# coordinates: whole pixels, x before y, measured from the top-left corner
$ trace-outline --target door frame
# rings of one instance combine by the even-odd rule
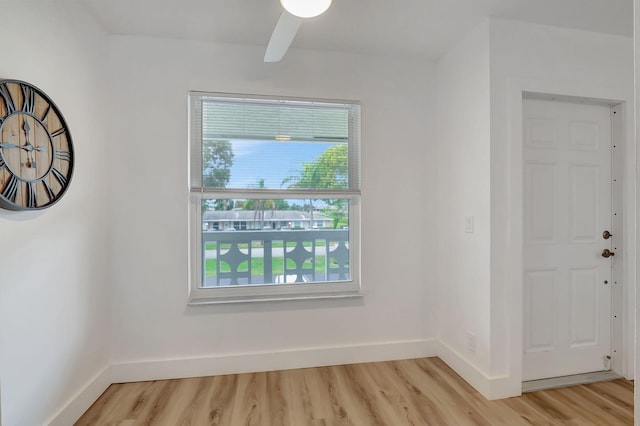
[[[523,276],[523,213],[523,172],[524,168],[522,107],[524,97],[537,96],[552,98],[561,98],[616,105],[619,110],[616,121],[612,121],[612,130],[616,145],[621,148],[616,152],[621,164],[613,163],[618,171],[616,178],[621,180],[622,217],[619,225],[627,230],[620,252],[621,258],[619,276],[622,282],[612,300],[619,305],[615,312],[619,319],[619,329],[612,332],[612,347],[620,347],[611,363],[613,371],[628,379],[634,379],[635,308],[636,266],[635,262],[636,246],[636,155],[637,149],[634,137],[633,92],[628,93],[617,87],[590,85],[578,82],[526,79],[513,79],[508,82],[507,95],[507,105],[508,137],[509,141],[507,154],[509,183],[506,196],[509,223],[502,265],[507,291],[505,314],[509,320],[508,334],[509,338],[507,356],[509,364],[508,385],[511,390],[520,387],[522,382],[524,281]],[[492,230],[492,240],[495,235]]]

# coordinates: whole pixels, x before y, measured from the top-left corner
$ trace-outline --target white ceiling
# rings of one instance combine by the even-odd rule
[[[630,36],[632,35],[632,0],[334,0],[331,7],[324,15],[304,21],[293,43],[293,47],[358,53],[431,58],[436,59],[465,34],[468,30],[488,16]],[[278,0],[84,0],[91,12],[109,33],[261,45],[266,45],[282,9]]]

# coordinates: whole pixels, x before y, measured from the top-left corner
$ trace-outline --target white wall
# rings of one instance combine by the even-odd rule
[[[439,231],[438,291],[441,357],[488,398],[518,395],[520,391],[522,376],[522,193],[521,107],[523,90],[537,92],[615,100],[626,102],[625,115],[625,229],[635,229],[635,146],[631,139],[633,118],[630,107],[633,90],[632,69],[632,42],[630,38],[495,19],[491,19],[473,30],[438,62],[438,85]],[[624,350],[628,363],[621,368],[628,377],[632,377],[633,339],[633,297],[635,270],[635,239],[627,236],[624,247],[626,292]],[[463,232],[466,216],[474,216],[474,234]],[[468,349],[469,332],[475,335],[476,353]]]
[[[451,365],[460,357],[484,373],[488,372],[490,360],[490,329],[489,316],[490,276],[489,272],[490,214],[489,204],[490,182],[489,158],[490,154],[490,73],[489,20],[474,29],[437,63],[438,110],[438,284],[439,338],[445,350],[441,356]],[[466,217],[473,217],[473,233],[464,232]],[[467,347],[470,332],[475,338],[475,353]]]
[[[435,238],[428,240],[435,232],[435,152],[433,140],[434,70],[428,62],[409,62],[333,53],[291,50],[280,64],[263,64],[264,48],[119,36],[111,38],[113,116],[112,149],[110,182],[113,186],[114,301],[113,310],[113,357],[115,380],[280,368],[426,355],[426,339],[435,337]],[[362,282],[365,295],[361,300],[305,301],[186,307],[188,282],[187,171],[187,94],[189,90],[361,100],[362,104]]]
[[[631,38],[496,19],[491,19],[491,288],[491,376],[505,378],[503,392],[518,391],[521,382],[522,336],[522,161],[521,139],[522,92],[526,91],[622,101],[627,103],[624,113],[626,139],[622,142],[626,160],[624,174],[625,229],[634,230],[635,145],[632,139],[632,123],[631,104],[633,92],[632,43]],[[625,308],[625,351],[627,362],[633,358],[633,307],[632,296],[635,283],[635,241],[626,233],[622,254],[625,260],[625,272],[626,300],[631,301]],[[632,378],[633,367],[625,364],[621,370]]]
[[[6,426],[28,426],[49,424],[69,425],[106,387],[109,381],[105,370],[109,363],[109,315],[110,295],[108,290],[109,240],[107,233],[108,180],[105,160],[108,124],[105,120],[104,81],[101,77],[107,40],[81,10],[72,6],[56,6],[51,3],[3,2],[2,8],[0,77],[24,80],[33,83],[51,96],[63,113],[71,130],[76,152],[76,168],[69,190],[58,204],[42,212],[11,212],[0,210],[0,360],[2,424]],[[77,392],[82,392],[82,401],[75,399]]]

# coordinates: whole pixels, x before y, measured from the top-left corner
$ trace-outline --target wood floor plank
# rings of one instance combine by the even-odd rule
[[[620,380],[528,393],[520,397],[489,402],[437,357],[420,359],[268,372],[112,385],[78,421],[77,426],[342,426],[482,426],[559,425],[602,426],[633,425],[633,382]]]
[[[352,420],[353,415],[351,407],[347,410],[346,405],[346,401],[341,400],[338,393],[338,385],[333,370],[336,367],[325,367],[327,368],[313,369],[309,371],[314,377],[316,386],[319,386],[318,397],[329,403],[330,410],[323,412],[321,419],[325,424],[346,425],[357,425]]]
[[[406,377],[410,378],[413,386],[417,387],[425,398],[430,399],[435,399],[438,404],[437,406],[440,411],[445,417],[445,424],[460,425],[468,425],[491,426],[491,424],[486,422],[479,414],[477,410],[470,404],[459,404],[460,400],[468,400],[470,390],[463,388],[457,387],[450,382],[447,376],[449,372],[440,371],[439,366],[434,365],[433,361],[429,361],[429,366],[434,368],[426,368],[418,361],[413,362],[409,361],[401,361],[397,362],[406,373]]]
[[[317,414],[313,409],[313,397],[310,393],[304,370],[287,370],[289,371],[275,372],[270,373],[270,380],[274,380],[279,376],[279,390],[283,394],[276,399],[271,401],[272,413],[278,413],[273,424],[278,425],[301,424],[299,425],[311,424]],[[284,400],[287,406],[277,407],[279,400]],[[275,383],[270,382],[270,386],[275,386]],[[282,416],[282,422],[278,419]]]
[[[518,420],[513,422],[514,425],[524,425],[547,426],[554,425],[553,419],[545,413],[543,409],[521,397],[514,398],[509,398],[503,401],[503,403],[506,407],[518,415]]]
[[[238,384],[235,395],[230,424],[250,426],[262,426],[269,423],[267,396],[266,391],[267,387],[266,378],[267,373],[262,372],[254,373],[240,374],[238,378]]]
[[[404,423],[411,426],[426,425],[424,419],[417,410],[413,409],[413,405],[409,403],[407,397],[402,393],[402,389],[395,386],[394,381],[388,376],[384,374],[384,369],[379,368],[381,364],[377,363],[368,363],[366,364],[358,364],[353,366],[355,373],[362,376],[364,385],[371,390],[374,402],[380,409],[385,420],[385,424],[389,424],[398,419],[403,419]]]
[[[617,424],[624,424],[626,418],[624,409],[618,409],[596,393],[588,390],[583,387],[569,387],[555,392],[554,396],[557,402],[565,405],[576,406],[581,412],[575,414],[576,419],[581,414],[586,414],[596,425],[609,424],[613,421]]]
[[[333,374],[336,385],[336,394],[338,399],[343,402],[347,409],[348,416],[353,420],[353,423],[358,425],[365,424],[373,426],[384,426],[385,423],[378,407],[375,403],[376,399],[367,388],[361,375],[355,373],[352,365],[339,366],[331,367],[330,370]]]
[[[286,394],[289,401],[290,412],[289,413],[291,424],[301,424],[299,425],[318,423],[324,418],[324,412],[319,406],[323,401],[327,402],[325,398],[319,398],[319,395],[313,391],[313,383],[309,383],[312,379],[310,374],[311,370],[305,369],[291,370],[283,372],[285,378]]]
[[[411,380],[399,366],[396,361],[391,363],[377,364],[376,366],[384,376],[389,377],[394,385],[413,412],[414,410],[421,420],[423,425],[441,425],[446,424],[446,419],[440,407],[442,403],[431,397],[422,393],[422,391],[412,384]]]
[[[205,416],[209,423],[202,423],[214,426],[221,426],[230,424],[231,418],[231,412],[236,392],[238,379],[238,375],[226,375],[222,376],[215,376],[210,378],[211,384],[211,389],[207,396],[208,400],[208,406],[206,410]]]
[[[208,405],[207,396],[210,387],[210,383],[206,379],[200,378],[190,378],[179,382],[174,393],[169,400],[165,410],[167,413],[162,421],[168,425],[187,426],[202,424],[202,415]]]
[[[596,393],[611,402],[616,406],[624,407],[628,410],[633,408],[634,400],[633,389],[633,381],[617,381],[613,382],[605,382],[595,383],[589,386],[589,390]]]

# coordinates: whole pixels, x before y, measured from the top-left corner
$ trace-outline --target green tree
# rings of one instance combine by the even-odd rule
[[[207,187],[224,188],[229,182],[231,175],[231,169],[234,159],[234,155],[231,143],[227,140],[208,140],[203,143],[202,151],[203,167],[203,185]]]
[[[247,199],[242,202],[242,206],[243,210],[254,210],[256,203],[257,200],[251,199]]]
[[[231,210],[233,209],[235,204],[233,199],[217,199],[213,204],[214,209],[217,211],[224,211]]]
[[[336,200],[326,200],[329,207],[322,209],[322,214],[333,219],[333,228],[335,229],[341,226],[348,226],[348,207],[347,200],[343,199],[338,199]]]
[[[329,147],[317,158],[311,162],[303,163],[303,169],[296,175],[288,177],[283,180],[283,186],[287,184],[289,188],[304,189],[348,189],[348,156],[347,145],[341,144]]]
[[[287,201],[282,199],[278,199],[274,200],[274,206],[275,210],[290,210],[291,207]]]
[[[290,188],[301,189],[348,189],[348,151],[346,143],[329,147],[317,158],[311,162],[303,163],[302,168],[297,175],[288,177],[283,180],[282,185],[286,185]],[[342,199],[328,199],[323,201],[332,208],[327,210],[334,221],[334,229],[347,218],[347,207],[346,200]],[[309,208],[311,220],[313,221],[314,200],[310,199]]]
[[[231,174],[231,168],[233,164],[234,155],[231,143],[227,140],[209,140],[203,142],[202,153],[202,164],[203,186],[207,187],[224,188],[229,182]],[[205,200],[202,204],[202,212],[210,209],[225,210],[233,208],[233,202],[229,203],[228,200]]]

